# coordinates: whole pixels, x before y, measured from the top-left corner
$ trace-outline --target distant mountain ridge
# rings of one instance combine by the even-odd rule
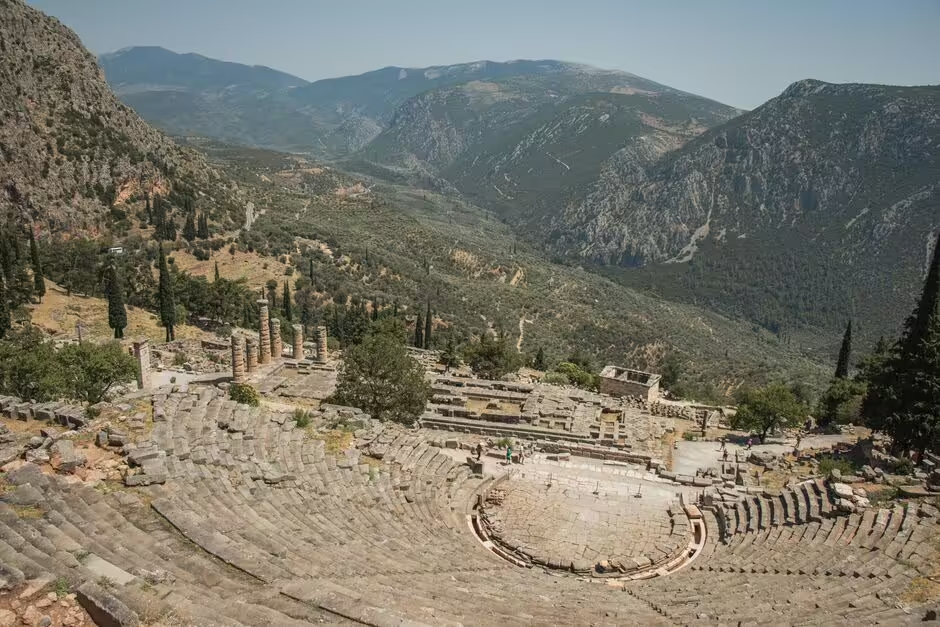
[[[161,48],[139,47],[102,55],[99,60],[108,80],[120,97],[148,120],[174,135],[198,135],[253,146],[306,153],[329,158],[347,157],[369,145],[408,110],[403,105],[427,92],[475,83],[516,81],[517,87],[528,76],[533,93],[521,93],[520,101],[531,100],[528,106],[556,97],[591,91],[634,90],[677,91],[629,73],[552,60],[483,61],[425,68],[388,67],[358,75],[309,82],[269,68],[218,61],[194,54],[177,54]]]
[[[275,91],[308,85],[306,80],[263,66],[250,66],[212,59],[196,53],[178,54],[158,46],[130,47],[100,56],[98,60],[115,92],[119,94],[130,93],[144,89],[174,88],[204,91],[233,89],[270,90]]]

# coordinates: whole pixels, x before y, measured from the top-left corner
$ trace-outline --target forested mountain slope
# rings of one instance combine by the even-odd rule
[[[910,306],[922,277],[940,221],[940,87],[895,87],[857,84],[837,85],[807,80],[791,85],[783,94],[755,110],[707,132],[650,164],[635,158],[610,160],[584,200],[572,203],[541,233],[557,251],[616,267],[654,266],[627,280],[655,281],[664,292],[754,319],[775,330],[809,323],[838,329],[850,315],[862,318],[862,328],[871,334],[892,333]]]

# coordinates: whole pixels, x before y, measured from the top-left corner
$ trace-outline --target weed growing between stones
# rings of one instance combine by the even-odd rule
[[[230,387],[229,394],[231,399],[239,403],[255,407],[260,405],[260,395],[255,388],[248,384],[234,384]]]

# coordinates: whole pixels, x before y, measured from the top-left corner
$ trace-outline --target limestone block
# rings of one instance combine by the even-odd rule
[[[854,495],[853,490],[851,486],[845,483],[837,482],[833,482],[831,485],[832,490],[838,498],[851,500]]]
[[[138,616],[115,596],[91,581],[87,581],[76,590],[78,602],[90,616],[96,625],[100,627],[138,627],[140,623]]]
[[[85,455],[75,449],[74,444],[71,440],[66,439],[62,439],[55,442],[50,449],[53,459],[53,466],[58,470],[66,472],[71,472],[77,468],[84,465],[87,461]]]

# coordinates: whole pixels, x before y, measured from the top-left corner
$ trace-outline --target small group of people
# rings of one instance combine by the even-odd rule
[[[506,455],[505,460],[506,464],[511,464],[513,459],[513,454],[517,453],[518,464],[524,464],[526,457],[534,451],[534,444],[522,444],[518,450],[514,449],[512,443],[509,443],[506,448]],[[476,445],[475,450],[477,462],[481,460],[484,448],[482,441]]]

